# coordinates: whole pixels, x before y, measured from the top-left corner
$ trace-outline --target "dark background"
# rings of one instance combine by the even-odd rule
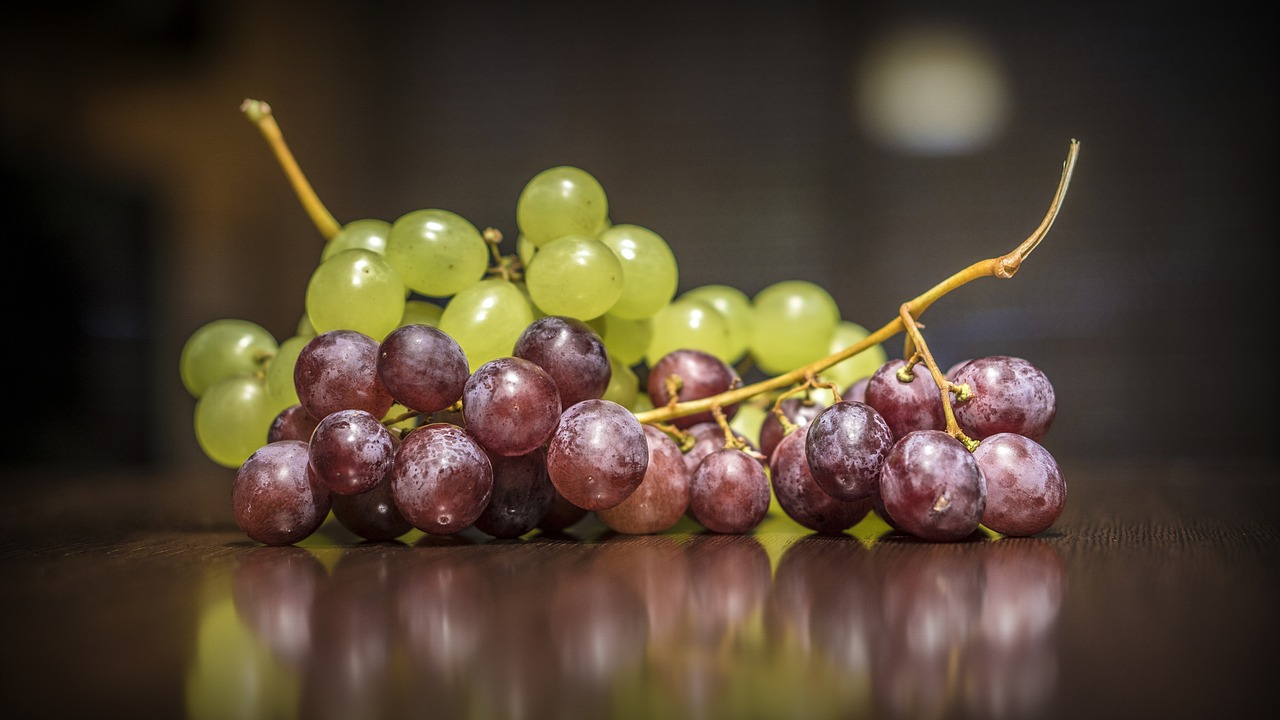
[[[925,316],[926,338],[942,363],[982,354],[1021,354],[1047,371],[1059,394],[1059,417],[1045,445],[1062,458],[1202,463],[1275,458],[1277,392],[1268,348],[1275,330],[1276,58],[1269,25],[1231,1],[1196,7],[1164,3],[749,2],[608,4],[227,2],[112,0],[71,9],[12,2],[0,15],[0,203],[5,266],[0,471],[7,478],[121,472],[229,476],[201,455],[191,430],[192,403],[176,373],[181,344],[199,325],[220,317],[251,318],[284,340],[301,318],[303,290],[322,246],[264,142],[238,110],[246,96],[269,101],[306,174],[340,222],[440,206],[515,236],[515,201],[526,180],[548,166],[573,163],[597,175],[609,194],[612,220],[647,225],[668,239],[680,263],[681,289],[718,281],[752,293],[779,279],[817,280],[833,293],[847,319],[876,328],[893,317],[899,304],[971,262],[1008,251],[1035,229],[1048,206],[1071,138],[1083,143],[1074,184],[1050,236],[1013,281],[982,280],[948,297]],[[911,28],[932,28],[924,47],[957,73],[976,57],[981,85],[947,81],[894,131],[934,127],[954,142],[923,151],[877,131],[864,114],[870,79],[892,66],[882,43]]]

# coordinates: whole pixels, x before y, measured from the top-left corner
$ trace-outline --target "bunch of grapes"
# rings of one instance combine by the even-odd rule
[[[391,222],[366,218],[333,227],[305,291],[305,310],[294,335],[280,342],[253,321],[221,318],[196,329],[183,347],[179,373],[195,403],[194,434],[209,459],[236,471],[231,498],[237,524],[253,539],[271,545],[294,544],[317,530],[330,515],[361,538],[390,540],[415,529],[442,536],[473,528],[499,538],[565,528],[592,512],[617,533],[658,533],[687,516],[715,533],[748,533],[764,519],[773,498],[796,522],[820,532],[841,532],[874,511],[895,527],[930,540],[959,540],[983,525],[1000,533],[1033,534],[1047,528],[1061,510],[1064,492],[1058,466],[1039,444],[1055,414],[1052,388],[1039,370],[1018,358],[979,358],[952,369],[945,396],[916,363],[889,359],[864,327],[843,319],[833,298],[814,282],[780,281],[751,298],[728,285],[702,285],[679,296],[676,257],[663,237],[643,225],[613,223],[604,188],[581,168],[562,166],[537,173],[518,194],[516,255],[499,255],[500,234],[443,209],[414,210]],[[746,361],[778,380],[805,366],[803,388],[846,388],[829,406],[813,397],[779,399],[756,431],[730,425],[745,398],[771,388],[743,389],[738,368]]]

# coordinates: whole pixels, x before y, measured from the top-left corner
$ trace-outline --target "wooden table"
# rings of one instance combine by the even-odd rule
[[[1269,466],[1063,462],[1069,489],[1068,509],[1051,531],[1030,539],[980,537],[954,545],[922,543],[890,533],[873,517],[843,536],[810,535],[776,512],[750,536],[714,535],[688,524],[660,536],[613,536],[589,519],[562,536],[495,541],[476,535],[437,539],[414,532],[397,543],[363,543],[331,524],[297,547],[268,548],[249,541],[230,521],[225,485],[172,478],[124,477],[21,483],[0,512],[0,607],[4,640],[3,705],[6,717],[603,718],[1192,718],[1257,716],[1269,698],[1280,640],[1280,480]]]

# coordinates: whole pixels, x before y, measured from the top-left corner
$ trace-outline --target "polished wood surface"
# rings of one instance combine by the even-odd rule
[[[980,535],[964,543],[928,544],[893,534],[873,517],[842,536],[808,534],[776,512],[751,536],[714,535],[688,524],[659,536],[616,536],[589,519],[565,534],[498,542],[474,535],[438,539],[413,533],[396,543],[362,543],[331,524],[297,547],[267,548],[250,541],[230,522],[220,482],[129,477],[23,484],[0,510],[0,605],[4,642],[3,703],[6,717],[304,718],[939,718],[1255,717],[1266,707],[1280,633],[1279,479],[1272,468],[1174,464],[1064,463],[1069,489],[1067,510],[1052,530],[1028,540]]]

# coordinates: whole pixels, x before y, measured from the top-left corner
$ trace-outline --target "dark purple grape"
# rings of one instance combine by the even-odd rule
[[[513,355],[533,362],[547,371],[557,386],[562,403],[566,408],[583,400],[602,398],[611,380],[612,371],[607,352],[599,334],[584,321],[576,318],[551,315],[537,319],[524,330],[515,343]]]
[[[704,457],[712,452],[723,449],[728,446],[724,430],[718,423],[713,420],[695,424],[684,430],[693,438],[693,445],[683,453],[685,462],[691,474]],[[751,450],[756,450],[756,444],[741,434],[735,432],[733,436]]]
[[[294,404],[279,412],[269,427],[267,441],[269,443],[284,440],[297,440],[305,442],[309,442],[312,433],[318,424],[318,420],[310,416],[300,404]]]
[[[913,368],[913,378],[911,382],[901,382],[896,373],[907,364],[900,358],[887,361],[869,378],[865,391],[865,402],[877,410],[888,424],[896,441],[914,430],[944,430],[946,426],[945,416],[938,388],[927,368],[922,364]]]
[[[942,431],[924,430],[909,433],[896,443],[886,458],[880,477],[880,494],[884,507],[898,528],[921,539],[944,542],[964,539],[977,531],[985,509],[986,485],[982,472],[972,454],[954,437]]]
[[[524,455],[505,456],[490,452],[489,457],[493,471],[494,490],[489,503],[473,525],[481,531],[496,538],[515,538],[532,531],[548,512],[555,496],[555,490],[547,473],[545,451],[540,447]]]
[[[1002,534],[1016,536],[1034,535],[1051,527],[1063,510],[1066,499],[1066,485],[1058,463],[1046,449],[1034,440],[1014,433],[998,433],[981,441],[973,455],[986,480],[987,498],[982,523],[990,529]]]
[[[866,389],[871,377],[867,376],[853,382],[842,394],[842,399],[853,401],[866,402]]]
[[[549,508],[537,525],[538,530],[551,533],[559,533],[583,520],[590,511],[572,503],[557,490],[556,490]]]
[[[267,444],[253,453],[238,470],[232,487],[232,501],[234,517],[239,528],[252,539],[267,545],[291,545],[308,537],[317,530],[326,518],[331,507],[330,492],[309,467],[307,442],[286,440]]]
[[[552,481],[558,491],[571,503],[587,510],[600,510],[617,505],[627,498],[643,481],[648,462],[648,448],[643,427],[631,412],[617,403],[601,399],[583,400],[565,410],[547,448],[547,467]]]
[[[740,377],[734,368],[714,355],[703,351],[691,349],[681,349],[670,352],[660,359],[650,370],[647,383],[647,394],[655,407],[665,407],[670,400],[667,383],[672,376],[678,376],[681,385],[677,395],[677,402],[686,402],[716,395],[739,385]],[[709,411],[679,417],[671,421],[677,428],[687,428],[701,422],[714,421],[714,415]],[[720,408],[727,420],[733,419],[738,409],[738,403]]]
[[[331,413],[349,409],[363,410],[379,419],[384,418],[394,402],[377,372],[379,345],[376,340],[360,332],[340,329],[322,333],[312,338],[301,350],[295,364],[294,381],[300,403],[313,418],[322,419]]]
[[[735,448],[726,448],[707,455],[699,464],[691,479],[689,512],[695,521],[714,532],[732,534],[746,533],[753,529],[765,518],[771,501],[769,478],[762,463],[747,453]]]
[[[871,497],[878,492],[879,476],[885,458],[894,444],[892,432],[884,419],[874,408],[863,402],[842,400],[823,410],[810,424],[810,430],[807,434],[806,451],[809,466],[815,481],[830,496],[844,500],[858,500]]]
[[[391,433],[377,418],[362,410],[343,410],[332,413],[321,420],[311,438],[309,454],[312,467],[316,474],[335,494],[346,495],[366,492],[384,480],[391,470],[396,447]]]
[[[610,529],[623,534],[648,534],[659,533],[671,528],[684,516],[689,504],[691,474],[685,463],[684,457],[675,441],[664,432],[650,425],[643,426],[648,448],[648,465],[640,486],[618,505],[598,511],[598,517]]]
[[[826,408],[826,404],[811,398],[789,397],[782,400],[778,408],[794,426],[806,426]],[[785,434],[783,425],[774,411],[770,411],[761,424],[759,442],[759,451],[767,457],[771,457],[774,450]]]
[[[807,437],[813,428],[809,425],[800,427],[783,437],[771,457],[770,476],[774,495],[783,511],[792,519],[804,527],[819,533],[839,533],[852,527],[866,516],[872,505],[870,497],[851,501],[835,499],[814,480],[806,454]]]
[[[396,328],[382,340],[377,361],[377,372],[388,391],[395,400],[408,408],[424,413],[433,413],[449,407],[459,400],[470,371],[466,355],[456,340],[436,327],[420,324],[411,324]]]
[[[966,401],[955,403],[954,412],[957,421],[963,431],[972,438],[979,440],[1001,432],[1016,433],[1037,441],[1042,440],[1048,432],[1056,414],[1056,401],[1054,388],[1044,373],[1025,359],[1006,356],[989,356],[970,360],[955,371],[954,384],[968,384],[972,394]]]
[[[468,432],[487,450],[500,455],[524,455],[545,444],[558,424],[562,408],[555,383],[549,374],[533,362],[518,357],[498,357],[479,366],[466,382],[463,393],[463,412]]]
[[[377,542],[395,540],[414,528],[403,516],[396,506],[390,490],[390,474],[370,490],[355,494],[333,494],[332,499],[332,513],[340,524],[363,539]]]
[[[457,533],[471,526],[489,503],[493,489],[492,466],[483,448],[463,429],[451,424],[434,423],[417,428],[404,438],[396,452],[391,478],[392,497],[401,513],[415,528],[432,535],[447,535]]]

